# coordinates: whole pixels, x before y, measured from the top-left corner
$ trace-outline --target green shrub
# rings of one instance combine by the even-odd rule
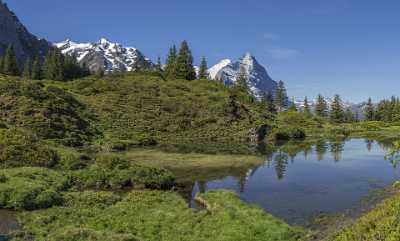
[[[63,199],[60,192],[67,189],[69,185],[69,180],[63,175],[51,170],[42,168],[20,168],[0,170],[0,176],[5,177],[5,181],[0,183],[0,208],[24,209],[29,210],[52,207],[54,205],[60,205]]]
[[[174,184],[174,176],[169,171],[162,169],[138,166],[139,165],[131,165],[129,161],[118,157],[108,156],[100,156],[93,165],[86,169],[74,172],[74,181],[77,186],[81,188],[115,189],[120,189],[126,187],[142,187],[153,189],[170,189]]]
[[[270,140],[279,141],[285,141],[293,139],[303,139],[306,137],[306,133],[305,132],[302,128],[296,127],[280,127],[282,128],[273,130],[269,137]]]
[[[206,209],[200,209],[196,211],[188,207],[183,198],[174,192],[149,191],[133,191],[126,195],[122,200],[104,205],[97,205],[96,193],[92,192],[72,195],[71,199],[80,201],[71,201],[69,206],[61,207],[55,207],[42,211],[24,214],[20,219],[26,233],[32,234],[35,240],[99,240],[125,240],[169,241],[173,240],[200,241],[216,240],[220,241],[237,240],[262,240],[293,241],[298,240],[306,233],[301,229],[293,228],[283,222],[266,213],[262,209],[244,204],[236,194],[226,191],[214,191],[197,196],[202,203],[206,205]],[[101,197],[100,203],[108,199]],[[100,194],[108,196],[113,194]]]
[[[59,163],[62,168],[66,170],[78,170],[86,168],[90,163],[90,159],[88,156],[80,154],[76,154],[68,153],[69,154],[62,155],[60,159]]]
[[[0,130],[0,163],[4,168],[13,167],[31,166],[44,167],[52,167],[56,165],[59,159],[58,153],[54,150],[48,147],[39,141],[36,136],[20,130],[16,129],[7,129],[5,130]]]
[[[41,139],[54,139],[65,145],[74,146],[80,146],[87,142],[91,141],[94,137],[99,135],[99,133],[93,124],[95,120],[93,116],[82,103],[70,94],[62,89],[51,85],[47,87],[44,82],[34,81],[21,81],[11,78],[0,82],[0,110],[0,121],[10,126],[16,126],[28,129]]]

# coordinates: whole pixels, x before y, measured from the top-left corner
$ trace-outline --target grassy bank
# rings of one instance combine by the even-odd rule
[[[394,188],[397,188],[397,193],[393,196],[385,200],[379,204],[371,211],[361,217],[353,224],[339,232],[335,237],[327,239],[331,241],[361,241],[359,240],[378,241],[382,240],[393,241],[400,240],[400,186],[398,182]]]
[[[67,200],[65,207],[57,207],[25,214],[20,217],[26,231],[19,234],[20,238],[15,240],[24,240],[33,235],[39,240],[102,240],[106,241],[125,240],[155,240],[159,241],[190,240],[274,240],[281,241],[299,240],[306,233],[301,229],[292,227],[266,213],[262,209],[246,205],[240,201],[236,194],[225,191],[213,191],[198,196],[207,207],[203,210],[195,210],[187,208],[185,201],[175,193],[154,191],[134,191],[123,197],[110,193],[100,192],[69,193],[65,195]]]

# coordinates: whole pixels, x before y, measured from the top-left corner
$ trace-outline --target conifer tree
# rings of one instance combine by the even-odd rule
[[[6,53],[4,59],[3,66],[4,64],[3,70],[4,74],[16,76],[20,75],[20,72],[14,49],[12,45],[11,45],[7,48]]]
[[[236,82],[237,82],[236,84],[239,88],[240,90],[244,92],[249,93],[249,91],[248,80],[245,68],[241,64],[240,68],[240,72]]]
[[[203,57],[201,61],[201,63],[199,69],[198,79],[209,79],[208,69],[207,62],[205,57]]]
[[[340,123],[344,121],[344,112],[343,108],[342,101],[339,95],[335,94],[334,99],[331,105],[330,116],[330,120],[335,123]]]
[[[275,104],[277,108],[278,112],[281,112],[287,107],[288,103],[288,99],[285,86],[283,81],[282,80],[278,82],[278,84],[275,97]]]
[[[276,113],[276,109],[274,103],[273,95],[271,91],[267,91],[269,92],[263,92],[261,99],[261,103],[263,107],[263,108],[267,110],[267,112],[272,113]]]
[[[295,99],[293,98],[292,97],[292,102],[288,110],[293,112],[297,112],[298,111],[297,107],[295,103]]]
[[[65,80],[65,74],[64,57],[61,52],[57,49],[51,49],[46,56],[44,65],[43,70],[44,68],[44,77],[47,79],[61,81]]]
[[[23,73],[23,78],[25,79],[29,79],[27,80],[31,79],[31,70],[32,64],[30,59],[27,59],[24,66]]]
[[[303,103],[303,111],[305,114],[310,116],[311,115],[312,115],[308,100],[307,96],[306,96]]]
[[[168,79],[175,79],[177,76],[177,52],[176,47],[174,44],[170,49],[167,57],[165,71],[165,77]]]
[[[42,74],[40,58],[37,56],[33,62],[31,72],[31,78],[34,80],[41,80],[42,78]]]
[[[348,107],[348,109],[347,107],[344,113],[344,121],[348,123],[351,123],[355,121],[355,115],[351,109],[351,108]]]
[[[369,97],[366,108],[365,109],[365,119],[369,121],[371,121],[375,119],[375,108],[372,102],[372,99],[370,98]]]
[[[155,66],[155,71],[161,76],[163,76],[163,71],[161,62],[161,58],[158,56],[156,65]]]
[[[2,56],[0,56],[0,73],[4,73],[4,57]]]
[[[183,41],[180,48],[179,53],[176,60],[177,70],[177,79],[195,80],[196,78],[196,74],[195,70],[193,66],[193,57],[187,41]]]
[[[328,108],[327,103],[322,95],[319,94],[317,98],[317,102],[315,108],[315,114],[320,117],[327,117],[328,115]]]

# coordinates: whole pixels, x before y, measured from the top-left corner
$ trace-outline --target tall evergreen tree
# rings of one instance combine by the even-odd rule
[[[310,107],[307,96],[304,98],[303,107],[303,111],[305,114],[310,116],[311,115],[312,115]]]
[[[342,101],[339,95],[335,94],[334,99],[331,105],[330,116],[330,120],[335,123],[340,123],[344,121],[344,113]]]
[[[11,45],[7,48],[6,52],[3,65],[4,65],[3,70],[4,74],[16,76],[20,75],[20,72],[14,49],[12,45]]]
[[[41,64],[39,56],[37,56],[33,62],[31,72],[31,78],[34,80],[40,80],[42,79],[42,75]]]
[[[295,99],[293,98],[292,97],[292,101],[290,105],[288,110],[290,111],[297,112],[298,111],[297,107],[295,103]]]
[[[277,108],[278,112],[280,112],[284,110],[287,107],[288,103],[288,99],[286,89],[283,81],[281,79],[278,83],[278,84],[275,97],[275,104]]]
[[[355,115],[351,109],[350,107],[349,107],[345,109],[344,114],[344,121],[348,123],[351,123],[355,121]]]
[[[30,59],[27,59],[24,66],[23,73],[23,78],[26,79],[31,79],[31,70],[32,64]]]
[[[177,70],[177,78],[179,79],[194,80],[196,79],[196,73],[193,64],[193,57],[187,41],[183,41],[180,48],[179,53],[176,60]]]
[[[168,79],[175,79],[177,76],[177,52],[176,47],[174,44],[170,49],[167,57],[165,71],[165,77]]]
[[[0,73],[4,73],[4,57],[2,56],[0,56]]]
[[[326,102],[324,97],[323,96],[319,94],[317,98],[317,102],[315,108],[315,114],[320,117],[327,117],[328,115],[328,109],[327,102]]]
[[[44,70],[44,76],[46,79],[62,81],[65,80],[65,74],[64,57],[61,52],[57,49],[52,49],[50,50],[49,50],[46,56],[43,68]]]
[[[365,109],[365,119],[369,121],[371,121],[375,119],[375,108],[371,98],[369,98],[367,104],[366,108]]]
[[[161,62],[161,59],[158,55],[157,62],[155,68],[156,72],[162,76],[163,74],[163,70]]]
[[[248,79],[247,76],[245,68],[241,64],[239,75],[237,79],[236,84],[239,88],[241,90],[244,92],[249,93]]]
[[[208,69],[207,62],[205,57],[203,57],[201,61],[201,63],[199,69],[198,79],[209,79]]]
[[[261,99],[261,103],[263,108],[268,112],[271,113],[276,113],[276,108],[275,108],[273,95],[271,91],[267,91],[269,92],[263,92]]]

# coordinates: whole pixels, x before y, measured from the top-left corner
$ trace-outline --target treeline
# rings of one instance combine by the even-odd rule
[[[21,76],[25,79],[31,79],[35,80],[48,79],[59,81],[65,81],[90,75],[89,69],[85,66],[80,66],[75,57],[73,56],[63,55],[59,49],[55,48],[50,48],[44,59],[38,56],[34,60],[27,59],[22,69],[17,60],[13,46],[11,44],[7,49],[5,55],[0,57],[0,73],[1,73],[13,76]]]
[[[372,121],[376,121],[395,122],[400,121],[400,99],[394,96],[389,99],[385,99],[376,104],[373,103],[371,98],[368,99],[367,105],[365,109],[365,114],[366,120]]]

